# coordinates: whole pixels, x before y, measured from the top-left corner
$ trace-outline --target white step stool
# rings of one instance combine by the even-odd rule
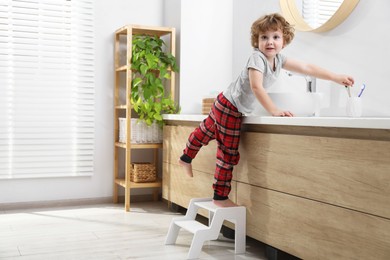
[[[246,208],[242,206],[232,207],[219,207],[214,204],[211,198],[196,198],[191,199],[189,207],[185,216],[172,219],[165,243],[166,245],[175,244],[180,228],[182,228],[194,234],[188,255],[188,259],[198,258],[205,241],[212,240],[216,240],[218,237],[224,221],[226,220],[235,224],[235,254],[241,254],[245,253],[246,247]],[[203,208],[209,211],[209,227],[195,220],[199,208]]]

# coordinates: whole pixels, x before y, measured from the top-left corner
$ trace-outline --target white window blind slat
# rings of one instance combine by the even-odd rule
[[[64,0],[0,0],[0,178],[25,178],[79,176],[93,175],[94,126],[94,55],[93,0],[68,1]]]

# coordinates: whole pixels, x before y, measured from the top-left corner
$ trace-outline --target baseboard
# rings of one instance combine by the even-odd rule
[[[64,207],[77,206],[90,205],[110,203],[113,201],[112,197],[101,197],[97,198],[92,198],[74,199],[64,200],[42,201],[25,202],[7,203],[0,203],[0,211],[17,210],[21,209],[44,208]],[[144,195],[131,195],[130,202],[142,202],[153,201],[152,196],[146,194]],[[124,196],[119,196],[117,200],[121,203],[124,203]]]
[[[112,202],[112,197],[100,197],[98,198],[90,198],[76,199],[62,200],[42,201],[24,202],[8,203],[4,203],[0,204],[0,209],[3,210],[30,209],[33,208],[39,208],[62,207],[71,206],[90,205],[97,204],[108,203]]]

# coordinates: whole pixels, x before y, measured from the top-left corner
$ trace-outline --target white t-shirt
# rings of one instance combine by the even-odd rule
[[[232,82],[228,88],[223,92],[224,96],[238,109],[238,111],[244,114],[249,114],[253,112],[255,106],[256,98],[251,89],[249,79],[249,68],[255,69],[259,71],[263,74],[263,87],[266,89],[270,87],[277,79],[279,75],[280,71],[286,60],[285,56],[281,54],[277,54],[275,58],[275,71],[271,68],[269,63],[263,53],[261,53],[258,49],[254,49],[254,51],[248,60],[246,65],[236,80]]]

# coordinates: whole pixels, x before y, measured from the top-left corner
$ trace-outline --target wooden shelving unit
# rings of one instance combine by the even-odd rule
[[[131,154],[133,150],[142,149],[152,149],[154,152],[154,164],[158,170],[158,152],[162,147],[162,143],[132,143],[130,134],[127,134],[125,143],[118,142],[119,136],[119,117],[126,117],[126,132],[131,134],[131,128],[132,109],[129,98],[131,93],[132,72],[130,68],[131,66],[132,35],[149,35],[163,37],[169,47],[168,51],[175,55],[175,29],[168,27],[155,27],[135,25],[126,25],[115,31],[115,44],[114,48],[115,56],[114,71],[115,69],[114,106],[114,131],[115,135],[114,152],[114,179],[113,200],[114,204],[118,202],[118,195],[119,187],[125,188],[125,210],[130,211],[130,190],[136,188],[155,188],[153,196],[154,200],[158,200],[158,195],[159,191],[162,186],[162,182],[160,179],[155,182],[141,183],[130,182],[130,178]],[[124,176],[120,176],[119,161],[119,154],[121,149],[125,151],[125,157]],[[171,76],[168,87],[173,99],[175,99],[175,72],[171,71]]]

